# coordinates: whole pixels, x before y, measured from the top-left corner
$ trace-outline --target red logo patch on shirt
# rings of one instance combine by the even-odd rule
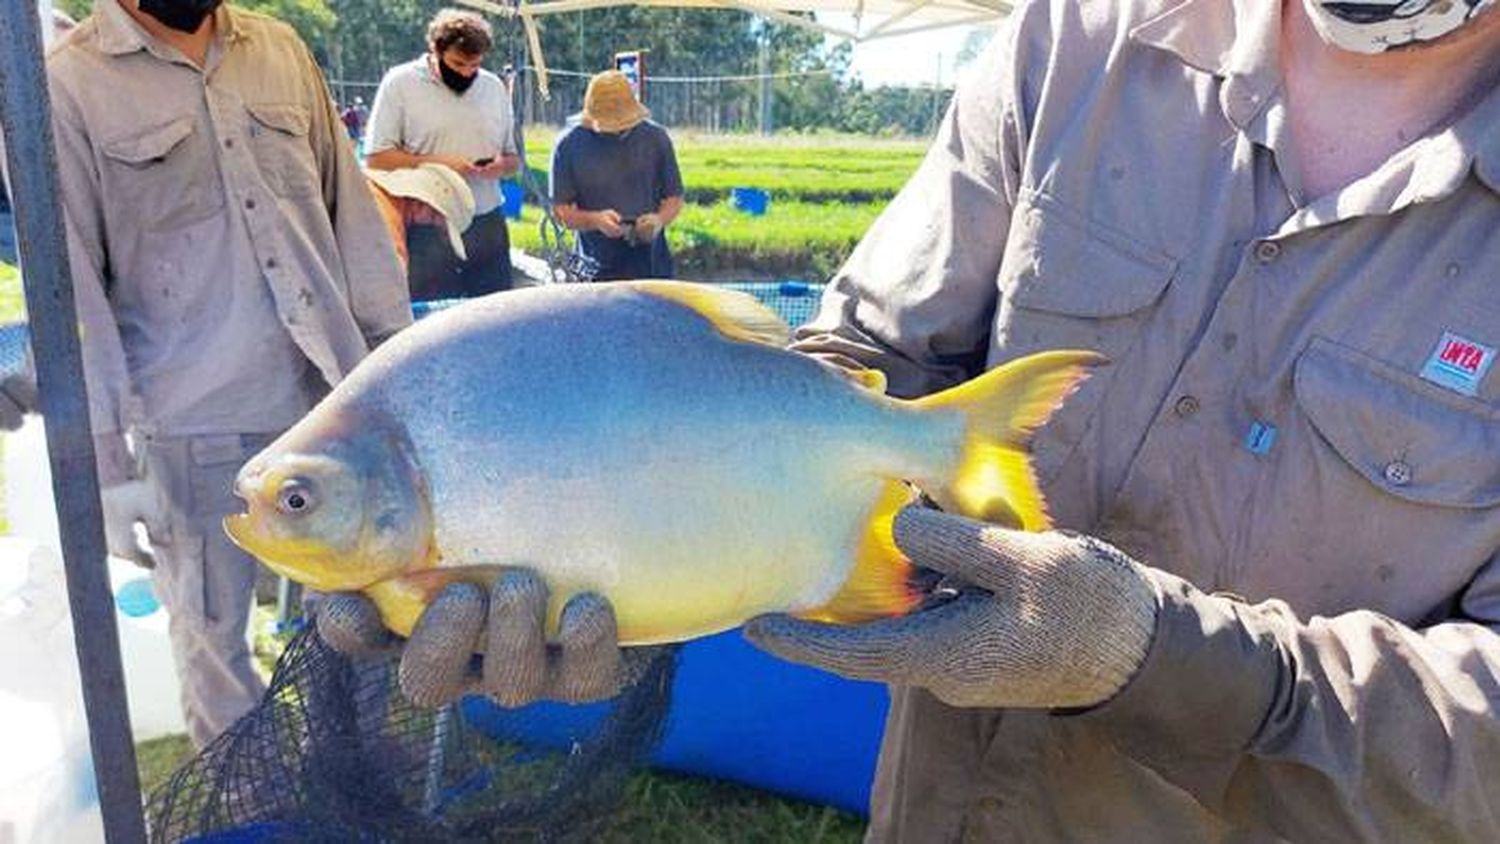
[[[1496,354],[1496,349],[1446,331],[1420,374],[1425,379],[1442,386],[1470,396],[1477,395],[1479,385],[1494,361]]]

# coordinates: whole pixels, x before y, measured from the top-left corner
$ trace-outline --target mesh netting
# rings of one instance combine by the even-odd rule
[[[547,704],[502,712],[479,732],[456,706],[426,711],[407,704],[395,685],[395,660],[353,661],[326,647],[310,626],[291,641],[259,706],[156,789],[148,800],[147,813],[152,841],[570,841],[591,839],[608,825],[626,781],[659,739],[668,705],[675,660],[671,649],[662,649],[636,681],[611,702],[578,708]]]

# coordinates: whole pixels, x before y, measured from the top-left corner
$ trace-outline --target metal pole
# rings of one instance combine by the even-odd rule
[[[760,75],[759,86],[759,130],[761,135],[771,135],[773,131],[773,98],[770,74],[770,24],[763,19],[760,23],[760,46],[758,66]]]
[[[65,224],[58,195],[57,166],[35,0],[0,0],[0,105],[0,124],[6,129],[6,148],[28,313],[56,501],[75,642],[106,839],[110,842],[144,842],[145,830],[112,595],[107,575],[105,544],[74,297],[66,247]]]

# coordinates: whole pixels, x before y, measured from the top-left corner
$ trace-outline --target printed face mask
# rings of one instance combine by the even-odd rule
[[[1482,11],[1494,4],[1495,0],[1366,0],[1362,2],[1326,2],[1322,0],[1303,0],[1304,5],[1323,42],[1345,50],[1366,54],[1376,54],[1408,44],[1431,41],[1446,35],[1469,23]]]
[[[206,18],[215,12],[222,0],[139,0],[137,8],[172,29],[187,33],[196,32]]]
[[[440,76],[445,85],[458,94],[463,94],[474,82],[478,77],[478,73],[466,76],[454,70],[439,56],[437,62]]]

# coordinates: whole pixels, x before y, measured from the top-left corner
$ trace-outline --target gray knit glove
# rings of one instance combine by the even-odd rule
[[[657,648],[619,648],[613,611],[605,599],[587,592],[570,599],[563,609],[557,642],[548,645],[543,630],[549,591],[541,578],[528,570],[507,570],[493,584],[488,595],[475,585],[459,583],[448,586],[424,612],[402,651],[398,677],[404,694],[415,706],[439,707],[465,694],[481,694],[511,708],[542,700],[582,703],[611,698],[643,672]],[[335,593],[323,599],[317,612],[317,628],[324,641],[343,654],[359,657],[388,652],[402,643],[385,629],[372,602],[359,593]],[[473,656],[480,651],[485,655],[476,668]]]
[[[1158,600],[1137,564],[1116,549],[1098,540],[1055,533],[1022,533],[919,507],[906,507],[895,520],[895,541],[914,563],[974,585],[963,587],[952,601],[904,617],[848,626],[803,621],[784,615],[762,616],[747,624],[746,634],[753,643],[785,659],[806,663],[843,676],[925,688],[950,705],[973,707],[1070,708],[1098,705],[1118,692],[1142,663],[1153,635]]]

